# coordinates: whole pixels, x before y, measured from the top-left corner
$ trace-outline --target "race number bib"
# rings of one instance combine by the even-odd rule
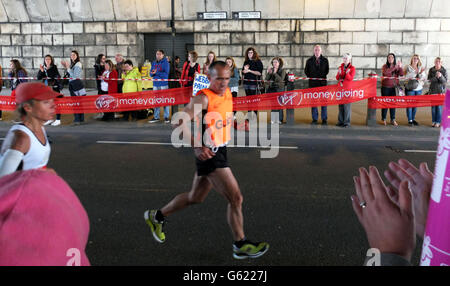
[[[209,87],[210,85],[207,75],[203,74],[196,74],[193,85],[193,92],[192,96],[196,96],[197,93],[201,90]]]

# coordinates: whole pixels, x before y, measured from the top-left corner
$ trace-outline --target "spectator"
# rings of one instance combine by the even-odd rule
[[[179,79],[181,79],[182,70],[180,67],[180,60],[179,56],[175,56],[175,60],[171,63],[170,69],[170,73],[169,78],[171,79],[178,80],[176,81],[170,81],[169,83],[169,87],[172,88],[177,88],[181,87],[180,84]]]
[[[249,47],[245,52],[245,59],[242,70],[243,77],[243,83],[246,95],[247,96],[255,95],[257,94],[261,94],[260,82],[257,82],[257,80],[260,80],[262,75],[263,69],[263,64],[258,55],[256,51],[253,47]],[[248,119],[246,122],[248,123]]]
[[[12,78],[16,78],[11,80],[11,91],[15,90],[20,83],[27,82],[28,80],[24,78],[28,76],[28,75],[27,71],[23,68],[21,64],[17,59],[14,59],[10,61],[10,69],[8,75]]]
[[[212,51],[210,51],[207,56],[206,62],[204,63],[202,73],[206,75],[209,73],[209,67],[213,62],[217,61],[215,53]]]
[[[410,265],[411,256],[415,246],[415,235],[424,238],[430,198],[434,177],[426,163],[421,163],[418,168],[405,159],[400,159],[398,163],[390,162],[388,170],[383,173],[391,184],[387,188],[375,167],[370,167],[368,172],[363,168],[359,169],[359,177],[354,177],[356,196],[351,196],[353,208],[360,222],[364,228],[371,248],[378,248],[381,253],[381,266],[391,266]],[[368,260],[363,264],[367,265]]]
[[[37,79],[42,80],[44,84],[51,87],[55,92],[60,94],[56,97],[61,98],[64,96],[60,93],[62,89],[60,79],[61,77],[57,67],[54,62],[54,58],[50,55],[46,55],[44,59],[44,65],[41,64],[38,72]],[[56,114],[56,120],[51,120],[47,121],[44,125],[50,124],[53,126],[59,126],[61,123],[61,114]]]
[[[124,60],[122,55],[120,54],[116,54],[115,58],[116,64],[116,69],[118,74],[118,78],[121,79],[124,72],[123,66],[124,64]],[[122,93],[122,89],[124,82],[121,80],[119,80],[118,83],[118,93]]]
[[[329,72],[329,63],[327,58],[322,55],[322,50],[320,45],[316,45],[314,48],[314,55],[307,60],[304,71],[307,77],[312,78],[321,78],[326,80],[312,80],[310,79],[308,83],[310,88],[325,86],[328,84],[326,79]],[[312,120],[311,124],[318,124],[318,107],[312,107],[311,110],[312,116]],[[321,113],[322,125],[327,125],[327,106],[321,106]]]
[[[429,94],[441,94],[445,93],[446,85],[448,79],[448,75],[446,69],[442,66],[442,62],[440,57],[435,58],[435,66],[430,69],[428,75],[428,79],[431,83],[430,85]],[[440,127],[441,121],[442,106],[432,106],[432,123],[433,123],[432,127]]]
[[[355,74],[355,67],[351,63],[352,58],[351,54],[347,53],[343,55],[343,62],[339,68],[338,72],[336,76],[336,81],[337,79],[339,85],[345,89],[349,88],[349,84],[353,81]],[[339,113],[337,126],[345,128],[350,127],[351,117],[351,103],[346,104],[339,104]]]
[[[142,79],[146,79],[142,81],[142,89],[145,90],[152,90],[153,88],[153,82],[151,76],[150,78],[151,64],[148,60],[145,60],[145,61],[141,68],[141,73]]]
[[[139,71],[138,67],[133,67],[133,64],[131,60],[127,60],[124,62],[123,69],[124,73],[122,74],[122,78],[124,82],[123,87],[123,93],[140,92],[142,91],[142,81],[140,80],[142,77]],[[123,116],[122,120],[127,122],[131,113],[132,120],[137,120],[137,111],[127,111],[123,112]]]
[[[266,93],[273,93],[280,92],[284,91],[285,83],[286,72],[283,68],[284,63],[281,57],[274,57],[271,61],[271,66],[268,68],[266,78],[267,81],[270,81],[269,86]],[[279,109],[279,118],[271,118],[271,124],[282,124],[283,120],[283,109]],[[272,114],[278,111],[276,110],[272,110]]]
[[[89,266],[90,263],[85,251],[89,233],[89,220],[85,210],[74,192],[63,179],[54,173],[40,170],[30,170],[15,173],[0,179],[0,250],[0,265],[5,266]]]
[[[103,94],[101,91],[101,84],[102,80],[100,78],[102,77],[103,73],[105,70],[105,64],[106,58],[104,54],[99,54],[96,59],[96,61],[94,65],[95,72],[95,76],[97,85],[98,94]]]
[[[200,73],[200,65],[196,62],[198,58],[198,55],[196,51],[190,51],[188,54],[188,61],[185,62],[183,66],[183,70],[182,71],[180,84],[184,87],[188,87],[193,86],[194,78],[195,80],[195,75],[196,73]]]
[[[18,86],[15,92],[15,98],[17,105],[17,110],[20,116],[22,122],[11,127],[6,136],[0,151],[0,177],[10,174],[18,170],[24,170],[46,168],[50,154],[50,145],[43,124],[54,117],[55,113],[55,108],[54,99],[58,94],[51,88],[41,83],[34,82],[32,83],[24,83]]]
[[[2,80],[3,75],[2,71],[2,67],[0,64],[0,93],[3,87],[3,78]],[[0,121],[2,121],[2,110],[0,110]]]
[[[413,196],[409,188],[408,180],[401,181],[399,185],[398,198],[397,204],[389,198],[387,191],[376,167],[370,167],[368,172],[363,168],[358,169],[360,177],[354,177],[355,188],[357,196],[352,196],[352,206],[361,224],[365,230],[370,247],[378,249],[382,254],[380,258],[381,265],[385,266],[394,265],[410,265],[410,260],[416,244],[414,228],[414,221]],[[368,260],[363,264],[367,265]]]
[[[82,66],[78,52],[75,50],[71,52],[70,60],[71,60],[70,66],[67,61],[61,61],[62,65],[66,68],[69,75],[71,79],[69,79],[69,89],[71,96],[86,96],[86,91],[83,84],[81,80],[83,70]],[[84,121],[84,112],[79,114],[74,114],[74,120],[73,125],[81,125]]]
[[[118,87],[117,80],[113,80],[118,78],[118,74],[116,69],[112,61],[108,59],[105,63],[104,67],[105,69],[102,75],[101,85],[101,89],[100,94],[113,94],[117,93],[118,89]],[[105,112],[102,118],[103,121],[109,121],[114,120],[114,112]]]
[[[238,68],[237,70],[236,65],[234,59],[231,57],[227,57],[226,60],[226,62],[228,66],[231,70],[231,77],[229,83],[229,87],[231,91],[233,97],[237,97],[238,93],[239,83],[240,78]]]
[[[156,53],[156,60],[152,64],[151,74],[154,79],[165,80],[169,79],[170,66],[163,50],[158,50]],[[168,81],[155,81],[153,85],[154,85],[154,90],[163,90],[168,89]],[[154,110],[154,118],[148,122],[150,123],[160,122],[160,107],[156,107]],[[165,123],[170,123],[169,119],[170,113],[169,106],[164,106],[164,119]]]
[[[424,81],[426,78],[425,69],[422,65],[421,59],[420,59],[419,55],[415,54],[411,59],[410,64],[406,66],[405,71],[405,75],[408,80],[406,84],[406,95],[409,96],[421,95],[423,89]],[[407,108],[406,111],[409,126],[416,126],[420,124],[416,121],[415,122],[415,117],[417,109],[416,107],[412,108]]]
[[[382,75],[383,77],[381,85],[382,85],[381,90],[381,96],[396,96],[396,88],[399,84],[399,79],[392,79],[395,77],[403,76],[404,74],[401,61],[397,61],[395,54],[389,53],[386,63],[382,68]],[[396,112],[395,108],[390,108],[390,114],[391,124],[398,127],[398,124],[395,119],[397,117],[395,116]],[[388,109],[382,109],[382,119],[385,126],[387,125],[387,121],[386,121]]]

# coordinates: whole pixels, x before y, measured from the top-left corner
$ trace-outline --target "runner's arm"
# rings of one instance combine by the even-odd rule
[[[10,148],[4,153],[0,162],[0,177],[10,174],[16,171],[25,154],[27,153],[30,147],[30,140],[28,136],[23,132],[18,130],[14,132],[14,138]]]
[[[198,128],[193,130],[196,130],[198,134],[191,134],[190,124],[181,121],[183,136],[190,138],[191,146],[195,147],[199,144],[195,144],[196,141],[195,138],[201,142],[202,138],[201,130],[202,120],[202,111],[208,109],[208,100],[207,96],[200,91],[196,96],[191,98],[191,100],[188,105],[184,108],[184,112],[188,115],[190,121],[193,121],[195,125],[196,123]]]

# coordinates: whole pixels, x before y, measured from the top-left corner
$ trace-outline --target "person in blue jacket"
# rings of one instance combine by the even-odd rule
[[[153,90],[163,90],[169,88],[168,81],[157,81],[160,80],[165,80],[169,79],[170,65],[168,61],[163,50],[158,50],[156,53],[156,60],[152,62],[150,74],[154,81],[153,84]],[[150,123],[160,122],[160,107],[156,107],[154,110],[154,118],[148,122]],[[169,118],[170,115],[169,106],[164,106],[164,119],[165,123],[170,123]]]

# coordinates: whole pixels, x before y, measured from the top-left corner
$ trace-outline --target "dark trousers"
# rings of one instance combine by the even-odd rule
[[[79,113],[81,114],[74,114],[74,122],[84,122],[84,113]],[[69,89],[71,96],[77,96],[71,88],[69,88]],[[82,96],[86,96],[85,93],[84,95],[80,95]]]
[[[396,96],[396,92],[394,87],[390,88],[391,87],[381,87],[381,96]],[[396,110],[395,108],[391,108],[390,110],[389,108],[391,122],[395,120],[396,114]],[[387,113],[388,109],[382,109],[382,120],[385,121],[387,117]]]
[[[113,120],[114,118],[114,112],[104,112],[103,115],[102,120]],[[98,93],[98,95],[102,95],[107,94],[109,93],[106,91],[104,91],[100,89]]]
[[[283,117],[284,119],[283,113],[283,109],[278,109],[280,110],[273,110],[271,111],[272,113],[277,112],[279,113],[279,122],[283,122]],[[272,93],[281,92],[284,90],[280,89],[272,88],[268,88],[267,91],[267,93]],[[276,122],[275,118],[272,118],[271,116],[271,121],[272,121]]]
[[[350,125],[351,117],[351,103],[347,104],[343,104],[339,105],[339,109],[338,122],[340,124],[346,125]]]
[[[257,93],[257,89],[245,89],[245,92],[246,96],[250,96],[258,94]],[[255,112],[256,116],[257,115],[257,111],[253,110],[254,111],[248,111],[251,112]]]

